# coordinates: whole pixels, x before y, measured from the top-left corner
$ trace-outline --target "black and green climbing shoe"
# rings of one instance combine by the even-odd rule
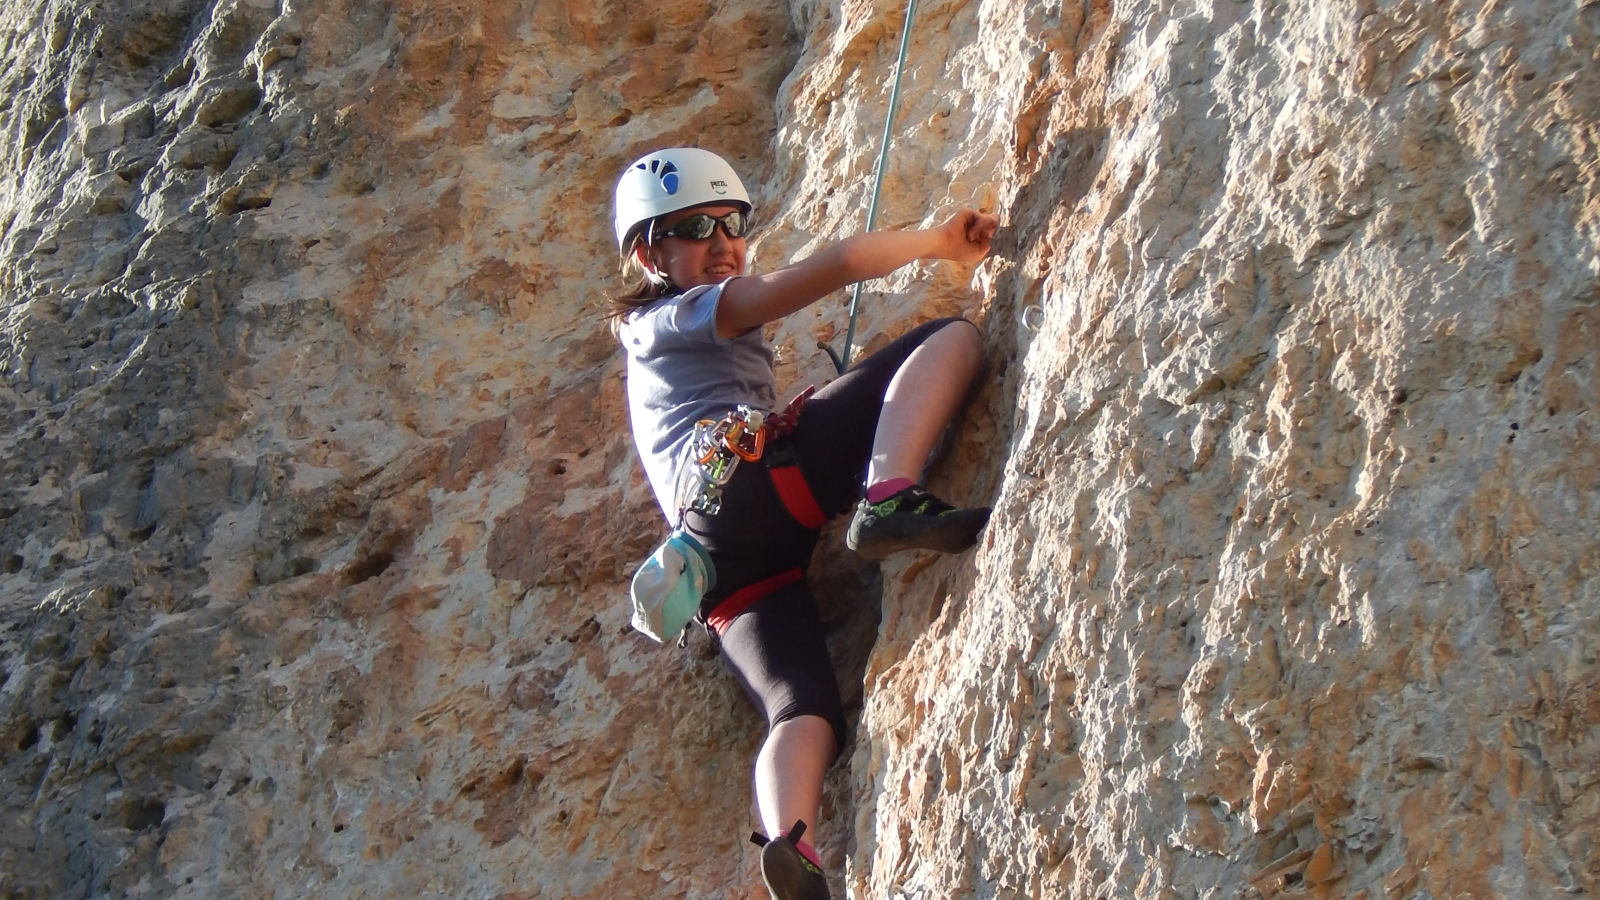
[[[877,503],[860,502],[847,532],[847,546],[867,559],[880,559],[892,553],[910,549],[925,549],[948,553],[962,552],[974,545],[991,512],[988,507],[957,509],[931,495],[921,486],[913,485]]]
[[[804,823],[798,823],[790,835],[760,842],[757,835],[752,835],[752,841],[762,844],[761,861],[762,876],[773,900],[832,900],[823,872],[802,854],[796,844],[804,832]]]

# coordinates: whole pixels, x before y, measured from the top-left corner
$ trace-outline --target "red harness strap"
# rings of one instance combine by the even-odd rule
[[[799,467],[798,456],[786,442],[781,440],[794,431],[801,411],[815,390],[815,386],[808,386],[781,412],[770,417],[765,426],[770,440],[766,442],[763,457],[767,471],[780,500],[790,515],[805,528],[816,530],[826,524],[828,518],[810,490]],[[768,594],[803,580],[803,572],[798,566],[740,589],[721,601],[706,617],[706,624],[721,637],[735,618]]]
[[[781,502],[792,517],[805,528],[817,531],[826,524],[828,517],[820,507],[806,482],[800,469],[798,456],[787,443],[780,441],[795,431],[802,409],[815,391],[815,386],[809,386],[790,402],[783,412],[771,416],[765,426],[773,440],[768,442],[765,454],[765,465]]]
[[[767,471],[779,498],[790,515],[803,527],[813,530],[821,529],[826,523],[828,518],[812,494],[798,465],[798,458],[786,444],[768,448],[766,456]]]
[[[706,617],[706,624],[721,637],[734,618],[764,597],[777,590],[802,580],[803,574],[801,568],[797,567],[742,588],[720,602]]]

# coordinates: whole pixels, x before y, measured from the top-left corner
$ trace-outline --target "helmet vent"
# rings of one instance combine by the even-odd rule
[[[661,168],[660,174],[661,182],[663,187],[669,195],[675,194],[679,186],[679,179],[676,166],[669,161],[664,164]]]

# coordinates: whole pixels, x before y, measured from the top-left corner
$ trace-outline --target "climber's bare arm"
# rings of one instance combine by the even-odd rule
[[[724,288],[717,310],[717,331],[721,337],[730,338],[797,311],[846,285],[886,275],[916,259],[945,259],[963,263],[975,263],[987,256],[999,218],[964,208],[938,227],[923,230],[870,232],[842,240],[803,260],[767,274],[734,279]]]

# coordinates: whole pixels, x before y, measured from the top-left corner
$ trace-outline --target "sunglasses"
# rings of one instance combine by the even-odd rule
[[[719,222],[729,239],[743,238],[748,233],[751,226],[749,217],[744,213],[735,211],[717,218],[707,214],[696,214],[682,220],[669,229],[659,234],[659,238],[676,237],[692,240],[705,240],[712,236]]]

